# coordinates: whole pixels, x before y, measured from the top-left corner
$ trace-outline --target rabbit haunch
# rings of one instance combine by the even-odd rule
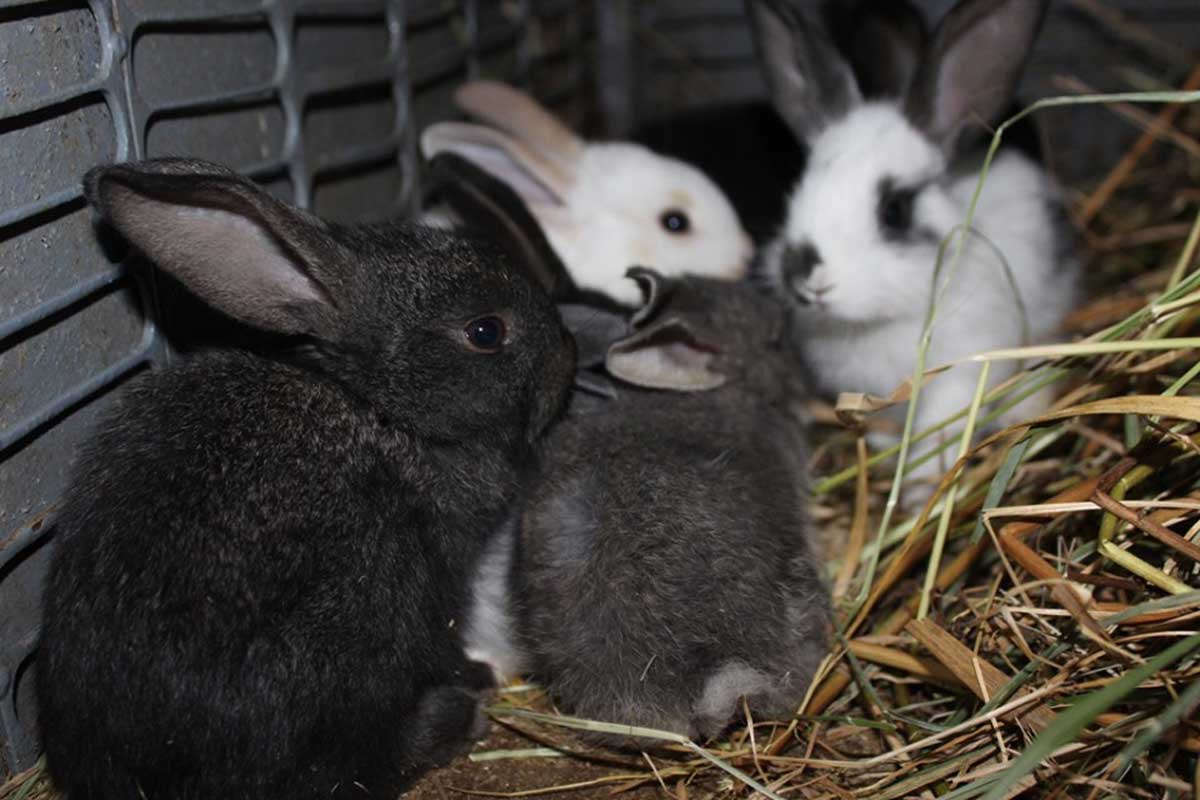
[[[632,307],[639,299],[637,287],[623,275],[630,266],[648,266],[670,276],[686,272],[733,280],[745,275],[754,248],[727,197],[696,167],[629,142],[585,142],[529,96],[507,85],[488,81],[471,81],[455,92],[456,103],[483,124],[448,122],[431,125],[421,137],[422,153],[429,159],[440,153],[455,153],[506,182],[527,206],[579,289],[598,291]]]
[[[424,769],[461,751],[484,723],[477,705],[491,675],[464,656],[456,625],[467,599],[466,583],[489,532],[505,515],[534,442],[559,411],[573,374],[573,346],[547,295],[499,250],[440,232],[391,224],[352,228],[333,225],[278,201],[249,180],[207,162],[169,159],[94,169],[85,180],[88,200],[123,237],[197,295],[235,320],[281,336],[272,348],[212,350],[140,376],[126,387],[83,450],[56,524],[57,547],[47,582],[37,688],[49,773],[70,798],[184,800],[238,797],[285,800],[395,795]]]

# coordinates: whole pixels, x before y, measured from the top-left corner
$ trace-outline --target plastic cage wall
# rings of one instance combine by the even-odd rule
[[[465,77],[483,74],[530,86],[549,105],[577,125],[586,106],[587,67],[594,23],[590,4],[565,0],[462,1],[306,0],[0,0],[0,766],[0,775],[31,765],[37,753],[32,690],[40,588],[52,543],[53,515],[81,439],[120,385],[145,368],[172,358],[161,313],[145,313],[157,303],[155,287],[135,284],[98,244],[80,189],[80,177],[91,165],[181,153],[221,161],[248,173],[287,200],[340,220],[402,215],[414,209],[420,195],[414,136],[420,126],[450,114],[449,93]]]

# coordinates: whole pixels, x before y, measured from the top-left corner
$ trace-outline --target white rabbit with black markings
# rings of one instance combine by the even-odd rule
[[[735,281],[745,275],[754,249],[732,205],[716,185],[697,168],[630,142],[589,142],[582,139],[528,95],[506,84],[488,81],[469,81],[455,92],[455,103],[482,123],[444,122],[429,126],[421,136],[421,150],[427,159],[441,153],[456,153],[509,184],[530,211],[579,288],[599,292],[631,307],[640,300],[636,285],[625,277],[626,268],[637,265],[649,266],[667,275],[690,273]]]
[[[897,2],[862,2],[850,49],[859,78],[818,24],[785,3],[751,0],[750,8],[774,103],[810,151],[807,168],[790,199],[786,222],[764,258],[766,272],[801,308],[798,327],[806,357],[823,392],[862,391],[885,396],[911,375],[932,291],[939,247],[965,220],[979,177],[982,151],[968,129],[973,121],[992,125],[1010,105],[1019,75],[1044,13],[1046,0],[961,0],[927,39],[915,9],[897,13]],[[1050,339],[1076,297],[1076,264],[1065,248],[1058,194],[1053,181],[1037,164],[1018,152],[1003,149],[992,163],[956,273],[950,273],[956,247],[947,246],[940,286],[951,275],[940,301],[927,362],[931,367],[982,351]],[[925,386],[916,420],[918,431],[968,406],[977,380],[976,370],[955,369]],[[891,98],[864,102],[860,84]],[[995,365],[994,381],[1012,373],[1008,362]],[[1029,400],[1017,413],[1033,411],[1045,396]]]

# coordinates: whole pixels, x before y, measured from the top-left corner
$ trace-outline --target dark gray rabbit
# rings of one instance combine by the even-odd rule
[[[284,345],[268,351],[217,350],[136,379],[86,447],[58,521],[58,547],[46,588],[38,689],[49,771],[71,800],[393,797],[425,767],[460,750],[479,727],[478,693],[491,682],[486,668],[465,659],[459,635],[468,572],[512,499],[532,445],[560,408],[574,369],[573,346],[546,293],[501,251],[440,232],[393,225],[338,227],[275,200],[251,182],[215,164],[166,159],[92,170],[85,179],[89,202],[133,245],[209,303],[241,322],[283,335]]]
[[[805,394],[790,348],[784,308],[754,287],[691,277],[665,279],[648,269],[630,270],[648,298],[620,339],[608,345],[614,329],[601,312],[575,314],[582,367],[601,359],[615,380],[608,397],[574,395],[568,416],[544,439],[538,471],[516,521],[514,567],[515,608],[481,615],[479,605],[497,581],[477,583],[476,606],[467,643],[496,664],[531,666],[568,710],[590,718],[709,736],[728,726],[744,695],[756,717],[787,718],[794,713],[825,650],[828,600],[807,540],[806,445],[799,413]],[[490,652],[505,611],[515,612],[518,655]]]

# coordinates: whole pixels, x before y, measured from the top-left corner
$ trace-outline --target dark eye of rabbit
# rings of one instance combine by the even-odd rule
[[[506,327],[502,319],[496,316],[489,315],[477,318],[469,322],[464,328],[464,333],[468,346],[476,351],[489,353],[499,351],[505,345]]]
[[[660,218],[660,222],[663,228],[667,231],[674,234],[681,234],[687,232],[690,228],[690,221],[686,213],[677,209],[669,209],[661,214]]]
[[[880,200],[878,208],[878,219],[886,235],[897,236],[906,233],[912,226],[913,209],[916,192],[910,188],[898,188],[893,186],[890,180],[885,180],[880,188]]]

